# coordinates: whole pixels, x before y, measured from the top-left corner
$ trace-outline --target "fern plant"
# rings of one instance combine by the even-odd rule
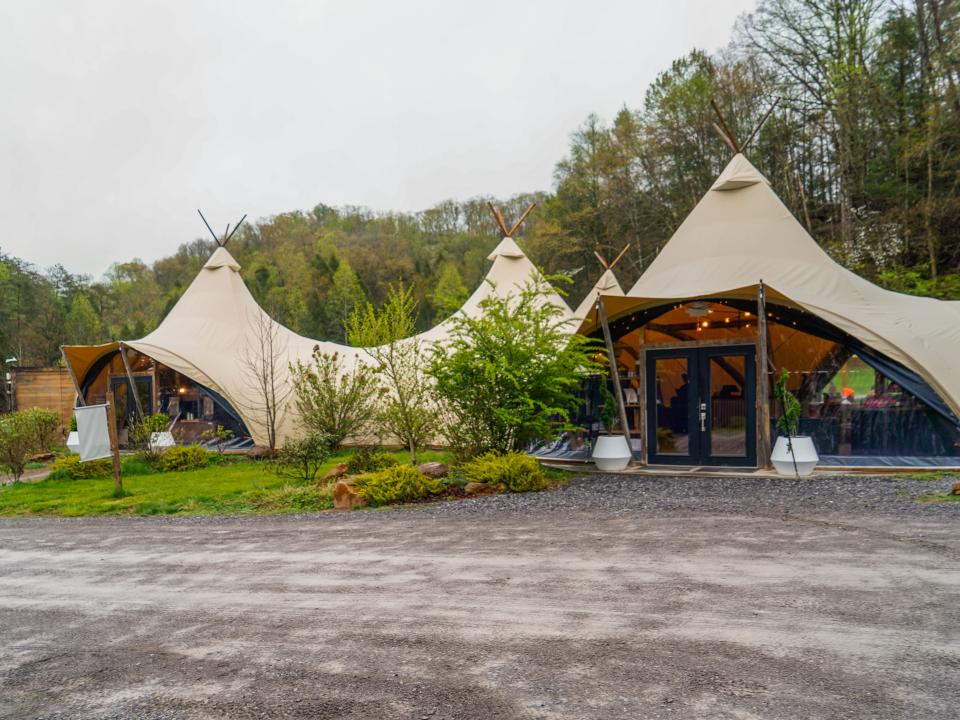
[[[788,437],[794,437],[798,436],[799,422],[802,411],[802,407],[800,402],[787,387],[789,374],[787,370],[783,369],[774,387],[774,395],[780,401],[782,412],[777,421],[777,428]]]

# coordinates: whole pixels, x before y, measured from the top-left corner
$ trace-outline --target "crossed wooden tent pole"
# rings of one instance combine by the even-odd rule
[[[710,99],[710,103],[718,119],[719,123],[713,121],[712,126],[732,151],[736,154],[742,153],[752,141],[755,137],[760,129],[769,117],[781,99],[776,97],[752,131],[745,142],[741,146],[737,141],[732,131],[728,125],[718,105],[714,99]]]
[[[608,262],[604,256],[600,253],[599,249],[595,249],[594,253],[601,265],[606,270],[612,270],[623,257],[631,245],[628,242],[612,262]]]
[[[225,247],[228,242],[236,231],[243,223],[247,215],[245,213],[231,231],[229,222],[223,234],[222,238],[218,238],[207,221],[202,212],[198,209],[197,211],[211,235],[219,247]]]
[[[488,201],[487,205],[503,237],[513,237],[513,235],[527,218],[536,206],[535,202],[530,204],[521,216],[512,227],[508,231],[503,214]]]

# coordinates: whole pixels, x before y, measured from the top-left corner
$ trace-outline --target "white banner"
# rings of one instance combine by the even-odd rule
[[[112,453],[110,443],[107,416],[107,405],[80,406],[75,408],[79,441],[79,453],[81,461],[85,461],[111,457]]]

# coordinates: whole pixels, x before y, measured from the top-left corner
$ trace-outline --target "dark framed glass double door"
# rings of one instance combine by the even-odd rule
[[[734,346],[689,347],[646,351],[648,463],[673,465],[722,465],[738,467],[756,467],[755,347],[751,345]]]

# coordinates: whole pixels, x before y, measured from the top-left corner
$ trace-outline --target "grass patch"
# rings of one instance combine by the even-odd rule
[[[55,476],[39,482],[8,485],[0,488],[0,516],[44,515],[51,516],[124,515],[195,515],[293,513],[332,508],[332,488],[296,481],[277,475],[270,464],[227,457],[220,463],[200,469],[158,473],[145,462],[133,456],[123,460],[123,493],[116,496],[111,477],[74,480]],[[351,455],[351,451],[343,451],[332,456],[321,468],[320,477],[335,465],[345,462]],[[429,451],[420,454],[419,462],[437,461],[450,462],[449,452]],[[401,462],[408,462],[406,452],[390,452]]]
[[[949,471],[918,471],[916,472],[910,472],[896,473],[893,477],[907,481],[922,481],[927,482],[948,480],[953,481],[960,480],[960,476],[955,472]]]
[[[917,497],[916,500],[920,502],[960,502],[960,495],[954,495],[946,493],[931,493],[929,494],[925,494]]]

